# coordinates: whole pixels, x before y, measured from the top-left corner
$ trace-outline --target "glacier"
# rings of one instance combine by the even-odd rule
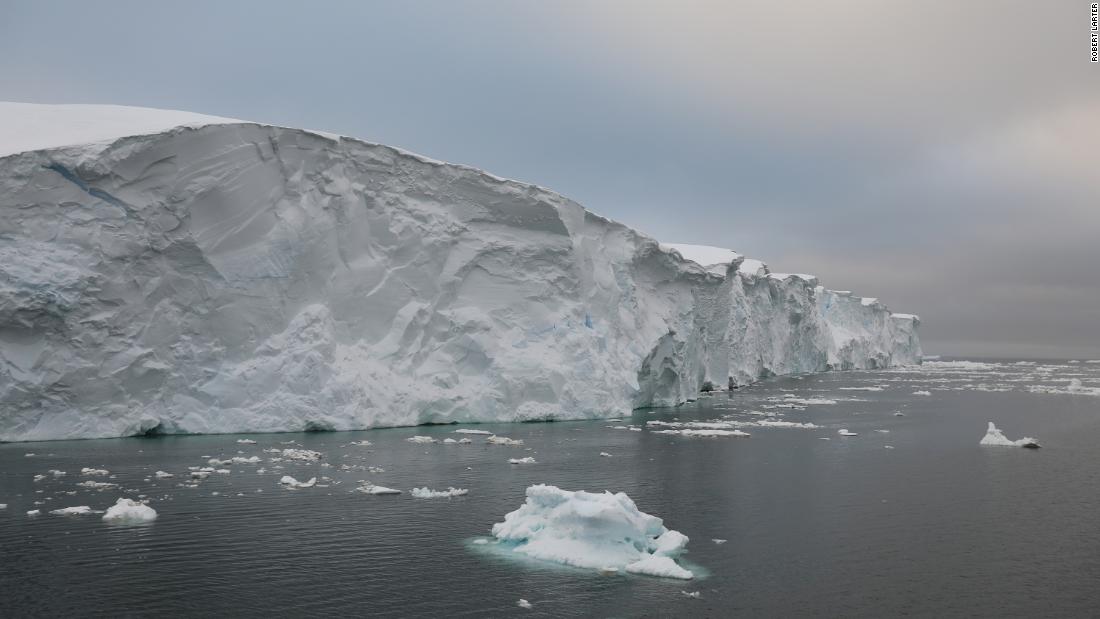
[[[0,441],[112,437],[161,433],[228,433],[355,429],[435,423],[574,419],[621,416],[639,407],[682,404],[705,390],[738,387],[769,376],[921,363],[918,316],[892,313],[879,301],[825,288],[811,275],[771,273],[764,263],[722,248],[667,244],[596,214],[549,190],[378,144],[331,134],[179,112],[113,106],[0,103]]]

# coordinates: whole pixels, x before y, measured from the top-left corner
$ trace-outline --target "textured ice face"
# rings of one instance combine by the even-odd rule
[[[917,318],[890,314],[884,306],[818,287],[813,277],[767,277],[766,267],[742,270],[739,256],[710,271],[622,225],[606,220],[553,192],[356,140],[252,124],[222,124],[123,138],[113,143],[28,152],[0,159],[0,441],[106,437],[154,432],[177,433],[338,430],[437,422],[615,417],[641,406],[675,404],[696,396],[705,385],[745,384],[770,375],[918,363]]]
[[[554,486],[540,484],[527,488],[525,505],[506,515],[504,521],[493,526],[492,533],[499,542],[509,545],[513,551],[535,558],[578,567],[605,570],[611,569],[650,575],[689,579],[694,575],[676,563],[675,559],[685,548],[689,538],[679,532],[665,528],[660,518],[641,512],[625,493],[596,493],[563,490]]]

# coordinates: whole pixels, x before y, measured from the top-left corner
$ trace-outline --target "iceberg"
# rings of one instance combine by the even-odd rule
[[[505,515],[504,521],[493,525],[492,534],[501,544],[515,552],[539,559],[594,570],[622,570],[633,573],[683,579],[693,579],[692,572],[680,566],[675,560],[685,549],[689,538],[678,531],[666,529],[661,518],[641,512],[625,493],[596,493],[563,490],[555,486],[541,484],[527,487],[526,502],[518,509]]]
[[[21,441],[161,434],[348,430],[424,424],[622,417],[638,407],[682,404],[704,390],[744,385],[768,376],[920,364],[919,317],[892,313],[881,302],[823,288],[813,276],[770,274],[766,265],[723,248],[666,245],[546,189],[344,136],[180,112],[94,105],[0,104],[0,441]]]
[[[1007,438],[999,428],[997,428],[993,422],[989,422],[986,435],[981,440],[979,444],[987,446],[999,446],[1022,447],[1035,449],[1041,447],[1036,438],[1027,437],[1014,441]]]
[[[291,489],[310,488],[315,486],[317,481],[316,477],[312,477],[308,481],[302,482],[291,476],[286,475],[281,478],[279,483]]]
[[[102,519],[105,521],[116,524],[135,524],[151,522],[157,518],[157,512],[152,507],[140,502],[125,498],[119,498],[114,505],[108,508]]]
[[[55,515],[85,515],[93,513],[93,510],[88,506],[75,506],[73,507],[69,507],[52,510],[48,513]]]
[[[425,487],[413,488],[410,493],[414,498],[449,498],[468,494],[468,489],[450,487],[446,490],[435,490]]]

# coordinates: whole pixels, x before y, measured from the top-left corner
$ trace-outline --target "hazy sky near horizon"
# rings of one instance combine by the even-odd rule
[[[185,3],[18,0],[0,4],[0,100],[57,103],[112,103],[177,109],[336,132],[400,147],[552,188],[599,212],[665,241],[724,246],[767,261],[774,271],[813,272],[829,287],[880,298],[896,311],[920,313],[925,352],[945,354],[1100,358],[1100,63],[1089,63],[1089,1],[942,0],[925,2],[858,0],[819,2],[444,1],[287,3],[190,1]]]

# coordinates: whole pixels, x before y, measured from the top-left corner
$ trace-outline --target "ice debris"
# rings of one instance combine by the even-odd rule
[[[418,498],[447,498],[461,496],[468,494],[468,489],[450,487],[446,490],[432,490],[426,487],[414,488],[410,491],[412,496]]]

